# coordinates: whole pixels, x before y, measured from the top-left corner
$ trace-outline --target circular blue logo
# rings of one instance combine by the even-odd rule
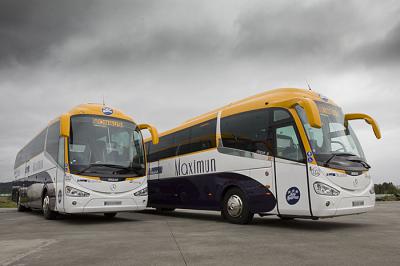
[[[113,110],[111,108],[107,107],[103,107],[102,110],[102,111],[105,115],[109,115],[113,114]]]
[[[298,188],[296,187],[292,187],[287,191],[286,195],[286,199],[288,203],[288,204],[292,205],[296,204],[299,200],[300,198],[300,192]]]

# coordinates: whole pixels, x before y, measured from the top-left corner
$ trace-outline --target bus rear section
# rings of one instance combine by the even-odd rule
[[[46,130],[47,140],[43,143],[34,139],[35,144],[41,152],[38,156],[30,157],[30,152],[28,148],[24,148],[17,157],[16,172],[21,173],[19,165],[25,165],[24,177],[16,177],[14,189],[14,194],[20,210],[29,208],[36,209],[42,209],[45,217],[49,219],[55,218],[56,213],[103,213],[109,217],[114,217],[117,212],[141,210],[146,208],[148,196],[147,191],[147,172],[146,161],[141,130],[147,128],[152,131],[156,142],[157,134],[155,129],[146,124],[138,125],[128,116],[117,110],[102,105],[89,104],[78,106],[62,116],[50,125]],[[28,167],[32,164],[37,165],[41,164],[42,168]],[[36,179],[38,176],[47,176],[43,179]],[[32,179],[37,181],[32,183]]]

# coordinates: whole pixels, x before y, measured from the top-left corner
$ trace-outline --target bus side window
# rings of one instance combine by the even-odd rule
[[[58,158],[58,165],[62,167],[63,168],[65,167],[64,156],[64,150],[65,146],[64,139],[63,137],[60,137],[59,141]]]
[[[173,134],[175,135],[174,142],[177,149],[176,151],[176,155],[181,155],[186,154],[191,152],[190,145],[190,137],[191,129],[189,128],[177,132]]]
[[[295,128],[291,125],[276,128],[275,134],[276,138],[276,155],[277,157],[294,161],[303,162],[304,158],[301,146],[297,137]]]
[[[24,149],[25,155],[26,156],[25,160],[28,161],[30,160],[37,155],[44,151],[45,138],[46,134],[46,130],[44,130],[38,134],[35,138],[28,143]]]
[[[268,132],[269,128],[268,123],[269,109],[261,109],[263,110],[251,111],[226,117],[221,120],[221,131],[223,146],[234,149],[247,151],[264,155],[268,155],[272,154],[272,147]]]
[[[190,136],[190,152],[195,152],[211,148],[216,147],[216,119],[211,120],[198,125],[191,127]]]
[[[56,122],[48,128],[46,144],[46,150],[49,155],[53,158],[55,162],[58,162],[59,141],[60,123],[60,122]]]

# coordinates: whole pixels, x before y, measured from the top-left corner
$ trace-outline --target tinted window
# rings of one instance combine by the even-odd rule
[[[14,168],[15,167],[16,168],[32,158],[43,152],[46,134],[46,130],[44,130],[41,132],[23,148],[17,155]]]
[[[148,161],[151,162],[159,160],[165,158],[172,157],[177,155],[181,155],[216,147],[216,118],[198,125],[161,137],[158,145],[153,145],[151,141],[148,147]]]
[[[293,125],[290,125],[282,127],[276,128],[276,156],[282,158],[294,161],[304,162],[304,158],[301,146],[297,137],[295,129]]]
[[[181,155],[189,153],[192,151],[191,148],[190,138],[191,132],[191,128],[183,130],[174,133],[174,142],[177,147],[177,155]]]
[[[37,136],[25,147],[24,151],[26,158],[24,159],[29,160],[40,153],[43,152],[44,147],[45,137],[46,131],[44,130]]]
[[[286,120],[292,120],[290,114],[285,110],[274,110],[273,115],[273,121],[276,122],[280,122]]]
[[[45,138],[46,134],[46,130],[44,130],[31,142],[30,151],[30,158],[31,158],[43,152],[44,148]]]
[[[175,155],[176,147],[173,142],[173,135],[168,135],[166,136],[160,137],[159,142],[157,145],[150,144],[150,148],[148,159],[150,162],[157,161],[163,158],[170,157]]]
[[[154,153],[155,155],[155,148],[158,144],[157,145],[153,145],[152,141],[149,141],[145,146],[147,154],[147,160],[150,162],[157,161],[153,158],[155,158]]]
[[[272,146],[273,142],[270,135],[268,132],[268,118],[270,111],[266,109],[247,112],[234,115],[221,119],[221,131],[223,146],[235,149],[243,150],[261,154],[268,154],[272,153]]]
[[[17,154],[16,158],[14,168],[16,168],[23,164],[25,161],[23,155],[23,150],[22,150]]]
[[[216,119],[214,119],[201,124],[190,128],[190,148],[187,152],[194,152],[216,147]]]
[[[46,150],[50,155],[57,163],[58,160],[59,138],[60,136],[60,123],[58,122],[56,122],[48,128],[48,131],[46,145]]]

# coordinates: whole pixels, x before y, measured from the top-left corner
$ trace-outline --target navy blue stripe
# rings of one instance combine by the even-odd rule
[[[273,194],[261,183],[247,176],[235,173],[219,173],[199,175],[165,178],[157,180],[148,180],[149,196],[149,207],[159,208],[160,207],[179,208],[205,210],[221,210],[221,202],[226,191],[231,187],[238,187],[244,192],[247,198],[251,212],[255,213],[268,212],[274,209],[276,205],[276,200]]]

